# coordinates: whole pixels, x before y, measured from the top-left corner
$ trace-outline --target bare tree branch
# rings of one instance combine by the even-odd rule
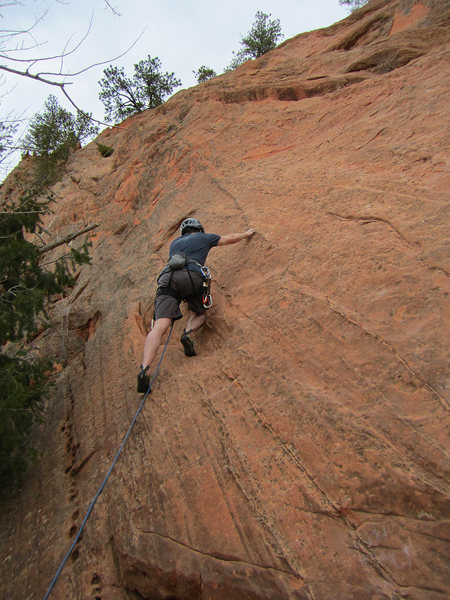
[[[115,61],[127,54],[136,44],[140,39],[146,31],[147,27],[146,26],[143,30],[131,45],[125,51],[113,58],[107,60],[94,63],[84,68],[79,71],[72,73],[64,73],[42,72],[37,75],[53,75],[61,77],[73,77],[78,76],[95,67],[107,64]]]
[[[107,5],[114,15],[119,16],[121,16],[121,14],[117,12],[117,10],[112,6],[108,0],[104,0],[106,5]]]
[[[81,235],[90,231],[100,226],[97,224],[93,224],[95,225],[88,226],[78,231],[68,235],[58,240],[39,249],[39,253],[43,254],[55,248],[68,243]]]
[[[38,17],[36,17],[34,22],[31,26],[26,29],[22,30],[0,30],[0,38],[7,40],[16,36],[20,35],[24,35],[28,34],[34,41],[36,46],[39,44],[35,41],[33,37],[32,32],[40,21],[42,21],[48,13],[48,8]],[[3,6],[16,6],[22,3],[14,2],[9,4]],[[21,50],[21,48],[16,48],[17,50]]]
[[[5,65],[0,65],[0,70],[16,75],[29,78],[50,85],[59,87],[63,89],[65,85],[71,85],[71,83],[64,83],[53,81],[46,79],[42,78],[39,74],[33,74],[26,71],[21,71],[12,68]]]
[[[74,47],[72,50],[66,51],[68,45],[73,36],[72,36],[67,40],[64,51],[54,56],[48,56],[40,58],[17,58],[4,55],[7,53],[16,52],[34,49],[34,48],[44,45],[48,42],[44,42],[28,48],[5,49],[0,53],[0,57],[12,61],[17,62],[34,63],[59,59],[66,57],[76,52],[81,46],[87,38],[91,30],[93,19],[93,13],[92,13],[87,31],[78,43]],[[29,30],[21,32],[17,32],[17,34],[26,34]],[[33,27],[36,25],[38,21],[32,26]],[[58,74],[62,75],[60,70]]]
[[[13,74],[31,78],[44,83],[61,87],[68,83],[48,80],[41,76],[49,76],[65,78],[70,77],[75,77],[80,75],[95,67],[107,64],[115,61],[127,54],[137,43],[146,31],[146,26],[139,35],[129,47],[125,51],[111,59],[94,63],[74,73],[66,73],[55,71],[41,72],[34,74],[29,72],[36,62],[47,61],[64,58],[75,51],[86,38],[87,34],[84,36],[82,41],[74,49],[69,52],[60,54],[55,56],[41,58],[25,59],[16,58],[5,56],[4,51],[0,54],[0,58],[14,62],[28,63],[29,65],[26,70],[20,70],[14,69],[5,65],[0,65],[0,69]]]
[[[61,90],[73,107],[82,114],[88,117],[91,121],[109,128],[119,129],[125,131],[137,133],[137,131],[129,128],[124,127],[120,125],[115,125],[98,120],[93,117],[88,113],[78,107],[77,105],[66,91],[62,85]]]
[[[94,118],[87,112],[79,107],[72,97],[73,88],[69,94],[68,86],[73,84],[75,78],[99,66],[106,65],[123,57],[134,47],[147,30],[146,26],[139,35],[128,48],[113,58],[91,64],[74,72],[64,72],[70,70],[66,64],[68,57],[77,53],[92,31],[94,19],[94,11],[90,16],[89,25],[78,42],[73,35],[68,38],[61,52],[54,55],[39,57],[43,52],[37,50],[49,42],[41,42],[38,38],[38,27],[49,13],[48,9],[42,10],[41,15],[31,17],[31,25],[26,24],[21,31],[20,26],[8,28],[5,14],[9,8],[20,10],[29,8],[27,2],[18,0],[7,0],[0,3],[0,22],[3,26],[0,30],[0,85],[5,84],[12,75],[17,81],[22,78],[31,80],[60,89],[63,94],[74,108],[93,122],[106,127],[114,127],[110,124]],[[14,138],[3,135],[0,145],[0,168],[5,175],[9,167],[8,162],[21,146],[21,138],[17,139],[18,124],[21,119],[11,119],[11,128],[16,127]],[[114,0],[103,0],[105,11],[110,11],[113,15],[121,16],[113,5]],[[3,118],[0,122],[5,124],[3,131],[10,131],[4,128],[9,125],[9,120]],[[125,127],[114,126],[129,131],[133,131]],[[63,0],[55,0],[60,4],[64,4]],[[28,10],[26,14],[28,22]]]

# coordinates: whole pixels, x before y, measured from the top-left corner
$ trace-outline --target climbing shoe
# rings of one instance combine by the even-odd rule
[[[139,375],[138,373],[137,382],[137,392],[140,393],[145,393],[148,391],[149,387],[149,377],[147,374],[147,370],[149,369],[149,365],[144,369],[141,364]]]
[[[184,330],[180,340],[183,346],[185,355],[188,356],[196,356],[196,353],[194,347],[194,343],[190,335],[190,334],[192,330],[188,331]]]

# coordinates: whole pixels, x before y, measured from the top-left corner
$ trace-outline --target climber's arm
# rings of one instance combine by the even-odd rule
[[[246,232],[242,233],[238,233],[230,234],[225,236],[221,236],[217,246],[220,246],[234,244],[240,241],[249,237],[255,233],[255,229],[250,227]]]

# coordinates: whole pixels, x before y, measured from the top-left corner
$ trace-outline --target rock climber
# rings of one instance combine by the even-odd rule
[[[191,334],[199,329],[205,322],[207,309],[204,305],[203,301],[205,274],[204,266],[208,254],[212,247],[234,244],[252,236],[255,231],[253,227],[242,233],[236,233],[223,236],[205,233],[203,226],[197,218],[187,218],[181,224],[179,237],[172,241],[169,248],[169,262],[159,276],[154,309],[154,324],[146,339],[144,349],[143,358],[138,377],[138,393],[147,393],[149,386],[149,377],[147,373],[158,351],[163,336],[173,321],[181,319],[180,302],[186,301],[189,309],[192,313],[182,334],[180,340],[187,356],[195,356],[194,341]]]

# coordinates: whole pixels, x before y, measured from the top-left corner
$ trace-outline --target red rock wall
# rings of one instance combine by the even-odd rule
[[[331,28],[296,36],[262,58],[178,95],[161,107],[126,120],[119,129],[105,131],[97,139],[115,149],[111,158],[101,158],[94,143],[73,155],[60,182],[53,187],[58,202],[47,227],[57,236],[98,221],[92,249],[93,265],[82,268],[74,290],[52,307],[52,326],[35,342],[41,353],[53,353],[63,366],[47,406],[45,423],[32,434],[43,459],[31,470],[21,493],[2,505],[0,523],[1,598],[42,598],[107,471],[140,402],[134,383],[151,317],[156,278],[182,219],[195,214],[210,232],[225,234],[255,226],[257,233],[250,241],[210,251],[214,304],[198,342],[198,357],[186,358],[178,341],[183,324],[177,323],[153,391],[73,553],[51,595],[54,599],[307,600],[438,600],[449,596],[448,546],[448,300],[448,2],[376,1]]]

